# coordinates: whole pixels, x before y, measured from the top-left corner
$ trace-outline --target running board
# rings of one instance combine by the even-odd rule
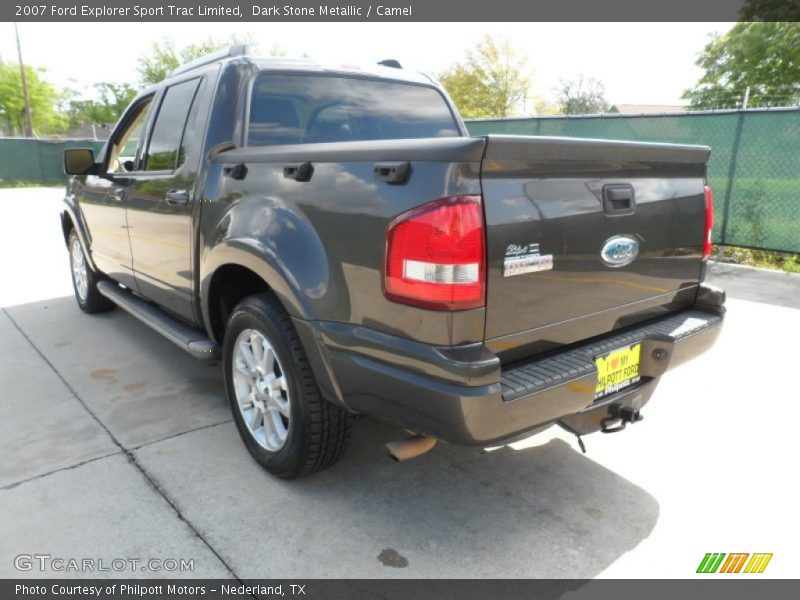
[[[201,331],[185,324],[172,317],[156,306],[141,299],[128,290],[111,281],[104,280],[97,283],[97,289],[101,294],[132,315],[171,341],[196,358],[207,360],[219,357],[219,346],[212,341]]]

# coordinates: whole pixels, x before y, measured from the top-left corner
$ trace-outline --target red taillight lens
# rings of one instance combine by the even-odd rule
[[[462,310],[485,306],[485,230],[481,196],[467,195],[440,199],[401,215],[389,227],[386,239],[385,294],[390,300],[437,310]]]
[[[704,187],[705,191],[705,234],[702,258],[704,260],[708,259],[712,252],[712,241],[711,243],[714,216],[713,201],[713,193],[711,188],[707,185]]]

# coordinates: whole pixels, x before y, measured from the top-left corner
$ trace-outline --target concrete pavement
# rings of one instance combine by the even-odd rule
[[[15,217],[0,240],[0,305],[0,577],[41,576],[39,571],[18,572],[14,556],[44,552],[61,558],[170,558],[195,560],[193,572],[166,572],[157,568],[106,573],[118,576],[285,577],[691,577],[705,551],[773,552],[775,556],[764,576],[793,576],[800,551],[791,534],[799,498],[793,478],[794,426],[800,416],[797,391],[789,384],[795,365],[793,349],[800,334],[800,276],[712,266],[709,279],[730,289],[729,317],[719,343],[710,353],[666,375],[644,413],[645,420],[620,434],[587,436],[588,455],[581,454],[573,438],[557,428],[522,442],[488,452],[439,444],[431,453],[404,464],[393,463],[377,450],[402,432],[366,418],[357,424],[350,448],[335,468],[298,482],[284,482],[268,476],[247,454],[230,419],[218,364],[199,363],[120,310],[93,318],[80,312],[72,298],[66,253],[56,217],[61,190],[0,190],[0,210]]]

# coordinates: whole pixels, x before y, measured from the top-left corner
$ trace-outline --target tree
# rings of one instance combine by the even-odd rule
[[[69,114],[71,126],[85,123],[114,125],[125,109],[137,94],[137,90],[128,83],[114,83],[106,82],[95,84],[96,99],[70,99],[67,110]]]
[[[771,22],[783,21],[787,22],[800,20],[800,0],[747,0],[740,10],[740,19],[743,21],[773,21]]]
[[[60,98],[59,94],[53,86],[44,79],[44,69],[36,68],[26,65],[25,70],[31,110],[31,116],[35,134],[45,134],[63,131],[67,125],[67,117],[57,109]],[[18,64],[0,62],[0,122],[10,135],[21,135],[23,131],[23,118],[24,104],[21,80],[21,74]]]
[[[182,64],[198,58],[204,55],[230,46],[234,44],[245,44],[255,49],[256,45],[249,36],[241,37],[233,36],[226,40],[210,38],[200,43],[189,45],[177,50],[173,42],[169,40],[162,43],[154,43],[150,53],[139,58],[138,70],[142,84],[146,86],[160,82],[168,76],[170,72]],[[287,53],[276,43],[270,50],[270,56],[283,56]]]
[[[696,85],[684,92],[683,98],[688,99],[692,108],[699,109],[730,108],[740,106],[747,88],[750,88],[749,105],[792,105],[800,102],[800,22],[754,22],[737,24],[725,34],[715,34],[696,62],[705,72]]]
[[[464,62],[455,64],[439,75],[439,79],[452,98],[462,115],[467,118],[484,117],[505,117],[514,115],[521,104],[526,100],[530,86],[530,78],[526,75],[527,65],[527,56],[522,52],[512,47],[506,39],[495,40],[487,34],[468,54]]]
[[[158,83],[167,77],[170,72],[182,64],[195,59],[205,54],[210,53],[225,47],[226,43],[210,39],[198,44],[190,44],[177,52],[173,42],[168,40],[162,43],[154,42],[150,54],[140,57],[138,70],[143,85],[150,85]]]
[[[545,98],[538,96],[534,96],[531,101],[532,111],[531,111],[533,115],[548,116],[557,115],[561,113],[561,107],[557,104]]]
[[[558,95],[558,100],[560,112],[565,115],[594,114],[606,112],[609,108],[609,104],[606,99],[604,86],[599,80],[581,75],[572,80],[561,80]]]

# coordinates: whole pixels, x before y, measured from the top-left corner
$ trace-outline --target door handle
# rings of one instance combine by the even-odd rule
[[[120,188],[113,188],[109,194],[109,198],[117,202],[122,202],[124,198],[126,192],[125,188],[120,187]]]
[[[166,193],[166,203],[170,205],[177,206],[181,206],[187,204],[189,200],[189,194],[187,190],[171,190]]]
[[[611,184],[604,186],[602,191],[604,212],[609,215],[616,216],[629,215],[635,213],[635,193],[632,184]]]
[[[402,162],[392,162],[378,163],[374,164],[374,176],[378,179],[386,182],[390,184],[402,184],[406,182],[411,171],[411,164],[407,161]]]
[[[304,182],[309,181],[313,173],[313,168],[310,162],[304,162],[302,163],[297,163],[285,165],[283,171],[284,178],[294,179],[296,181]]]

